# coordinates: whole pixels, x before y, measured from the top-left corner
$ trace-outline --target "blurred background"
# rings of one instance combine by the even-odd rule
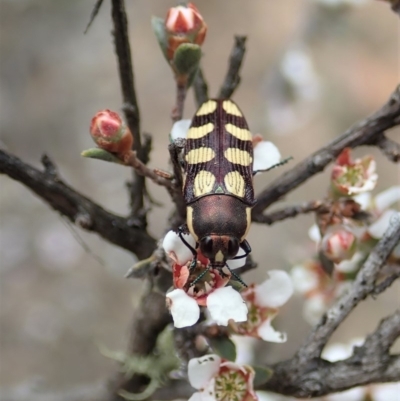
[[[241,85],[233,97],[244,112],[253,133],[260,133],[278,146],[284,156],[293,155],[296,163],[340,134],[355,122],[376,110],[385,102],[399,81],[398,18],[383,1],[294,0],[276,1],[203,0],[196,3],[209,27],[204,47],[203,69],[212,97],[217,94],[225,74],[234,34],[247,34],[248,40]],[[133,255],[72,226],[19,183],[1,175],[1,220],[0,387],[3,400],[62,400],[91,391],[116,371],[115,363],[99,354],[99,346],[124,351],[134,307],[140,295],[142,283],[124,279],[124,274],[135,261]],[[90,119],[100,108],[121,109],[121,97],[111,33],[110,4],[105,1],[89,32],[83,34],[95,1],[0,0],[1,112],[1,146],[37,167],[44,151],[57,163],[61,176],[75,188],[113,212],[122,215],[128,214],[128,198],[125,184],[130,175],[129,169],[79,157],[80,151],[93,146],[88,133]],[[170,69],[162,55],[150,26],[151,15],[164,16],[174,1],[138,0],[126,1],[137,92],[142,119],[142,130],[153,135],[152,167],[168,169],[167,147],[175,89]],[[306,232],[313,222],[312,216],[302,216],[270,227],[253,225],[249,238],[259,268],[244,277],[247,282],[264,279],[267,269],[287,269],[312,254],[314,247]],[[390,313],[399,303],[399,283],[377,299],[363,302],[335,334],[334,341],[364,336],[373,330],[380,318]],[[304,338],[311,327],[302,319],[300,298],[293,297],[275,323],[277,329],[288,332],[289,343],[259,347],[260,360],[274,362],[289,357]],[[277,206],[325,197],[328,182],[329,168],[294,192]],[[163,202],[164,207],[154,207],[149,216],[149,232],[156,237],[162,236],[171,205],[163,189],[149,184],[152,196]],[[399,182],[398,169],[374,149],[360,148],[356,155],[371,153],[377,158],[379,181],[375,193]],[[288,167],[283,167],[256,179],[257,192]],[[184,117],[190,119],[196,108],[190,91]],[[398,130],[388,133],[392,137],[398,136]]]

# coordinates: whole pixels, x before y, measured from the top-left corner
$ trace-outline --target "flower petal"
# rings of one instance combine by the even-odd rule
[[[197,389],[201,389],[205,387],[210,381],[219,371],[221,362],[221,358],[215,354],[211,354],[198,358],[194,358],[189,360],[188,367],[188,378],[191,386]]]
[[[292,282],[295,290],[300,294],[304,294],[315,289],[319,286],[319,279],[318,275],[315,271],[310,268],[307,268],[307,266],[297,265],[292,268],[291,272]]]
[[[372,399],[375,401],[383,401],[394,400],[398,399],[398,397],[400,393],[400,383],[398,382],[396,383],[389,383],[374,385],[371,390]]]
[[[322,357],[326,360],[330,362],[335,362],[347,359],[349,357],[352,355],[352,348],[346,344],[338,343],[334,343],[329,345],[324,349],[322,353]]]
[[[271,325],[271,320],[269,319],[265,321],[258,327],[257,332],[260,337],[265,341],[280,343],[286,342],[287,338],[287,337],[286,333],[282,333],[275,330]]]
[[[281,159],[281,155],[277,147],[273,143],[266,141],[262,141],[255,146],[253,155],[254,159],[253,164],[253,171],[264,170],[269,168],[278,163]]]
[[[178,328],[186,327],[194,325],[198,321],[200,314],[200,309],[195,299],[191,298],[184,290],[180,289],[176,289],[166,294],[167,300],[168,305],[172,315],[174,322],[174,326]]]
[[[371,204],[371,200],[372,198],[371,193],[367,192],[363,192],[365,193],[361,193],[353,197],[354,200],[361,206],[362,210],[368,210]]]
[[[236,269],[241,267],[245,265],[246,263],[246,257],[242,257],[244,258],[236,259],[228,259],[226,263],[231,270]],[[241,248],[239,248],[239,250],[236,256],[241,256],[245,254],[245,251]]]
[[[377,195],[376,196],[374,200],[376,209],[377,209],[378,213],[381,213],[389,207],[393,205],[395,203],[400,201],[400,186],[394,186],[382,192]]]
[[[323,296],[318,294],[304,300],[303,315],[305,319],[308,323],[312,325],[317,324],[320,319],[327,309],[327,305]]]
[[[187,135],[187,133],[191,124],[191,120],[185,119],[184,120],[180,120],[174,123],[172,127],[170,135],[171,141],[173,141],[179,138],[182,138],[186,139]]]
[[[313,241],[318,243],[321,239],[321,236],[320,231],[317,225],[318,224],[313,224],[308,231],[309,238]]]
[[[400,218],[400,213],[394,210],[389,209],[385,211],[373,224],[368,227],[368,231],[371,236],[377,239],[382,238],[383,235],[389,226],[391,220],[393,216],[398,215]]]
[[[183,243],[181,239],[177,233],[171,230],[165,235],[163,242],[163,247],[168,256],[172,259],[177,263],[181,265],[185,264],[193,258],[192,251]],[[196,245],[196,240],[189,234],[183,234],[183,237],[194,249]]]
[[[254,290],[255,294],[255,304],[259,306],[264,307],[276,308],[281,306],[286,303],[288,299],[292,296],[294,290],[292,281],[289,275],[285,271],[279,270],[272,270],[268,271],[269,278],[261,284],[256,286]]]
[[[363,401],[366,399],[367,393],[366,387],[356,387],[349,390],[343,391],[344,392],[330,394],[326,396],[326,401],[344,401],[342,400],[351,401]],[[388,401],[389,399],[384,400]]]
[[[225,287],[219,288],[207,296],[207,307],[212,318],[217,324],[227,326],[230,319],[232,319],[237,322],[242,322],[247,321],[247,316],[248,310],[246,304],[240,294],[231,287]]]

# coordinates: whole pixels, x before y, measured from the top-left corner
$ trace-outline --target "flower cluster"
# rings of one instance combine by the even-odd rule
[[[400,200],[400,186],[393,187],[373,197],[370,192],[377,184],[376,164],[372,157],[368,156],[352,161],[350,149],[345,149],[338,157],[332,170],[331,181],[331,188],[326,203],[329,208],[317,212],[317,223],[309,230],[310,238],[317,243],[318,255],[314,259],[295,265],[292,270],[292,276],[296,291],[305,297],[304,316],[311,324],[315,324],[331,304],[338,297],[350,286],[356,275],[372,248],[387,229],[391,218],[397,211],[390,207]],[[388,259],[389,270],[392,261],[398,260],[400,253],[399,245]]]

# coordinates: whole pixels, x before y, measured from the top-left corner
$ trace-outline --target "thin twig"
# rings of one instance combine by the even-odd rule
[[[198,69],[198,70],[195,78],[193,84],[194,91],[196,103],[198,107],[203,103],[209,98],[208,91],[208,86],[201,68]]]
[[[46,171],[41,171],[23,162],[16,157],[0,149],[0,173],[6,174],[10,177],[20,182],[29,188],[37,195],[54,209],[74,223],[89,231],[97,233],[106,240],[134,253],[141,259],[149,256],[155,248],[155,240],[145,232],[143,230],[130,226],[125,218],[110,213],[88,198],[79,193],[62,181],[57,174],[50,173],[49,168],[49,157],[46,158]],[[53,162],[51,162],[51,172],[57,171]]]
[[[342,135],[324,147],[318,150],[278,178],[274,181],[256,197],[258,202],[253,209],[252,214],[253,221],[256,221],[265,209],[269,206],[300,185],[311,177],[320,172],[339,155],[344,148],[349,147],[354,148],[359,146],[372,144],[379,139],[384,131],[400,124],[400,85],[392,94],[386,104],[378,111],[348,130]]]
[[[88,31],[94,20],[98,14],[103,2],[103,0],[97,0],[92,10],[89,21],[85,29],[84,33],[85,35]]]
[[[172,121],[175,122],[181,120],[183,117],[184,106],[187,92],[187,88],[186,85],[183,85],[177,82],[176,85],[176,103],[173,110],[171,114]]]
[[[269,225],[271,225],[278,221],[281,221],[286,219],[295,217],[300,214],[305,214],[318,211],[325,207],[324,202],[320,201],[310,201],[297,205],[285,207],[285,208],[266,214],[255,215],[253,218],[253,222],[263,223]]]
[[[226,99],[230,98],[240,83],[240,71],[243,61],[246,49],[245,44],[246,40],[246,36],[235,36],[235,43],[230,55],[229,64],[228,70],[223,84],[220,90],[218,98],[222,99]]]
[[[400,144],[388,138],[384,135],[383,135],[373,144],[378,147],[387,158],[391,161],[397,163],[400,161]]]
[[[119,75],[123,99],[123,108],[127,123],[132,133],[134,139],[133,148],[137,153],[139,160],[143,161],[144,158],[142,152],[140,129],[140,114],[135,89],[133,69],[129,39],[127,17],[123,0],[112,0],[112,17],[114,28],[113,32],[114,36],[115,51],[117,55]],[[135,173],[134,171],[130,197],[132,216],[140,219],[144,228],[146,225],[146,217],[143,211],[144,206],[145,178]]]

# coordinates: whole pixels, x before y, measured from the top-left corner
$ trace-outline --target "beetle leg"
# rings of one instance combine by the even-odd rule
[[[240,256],[237,256],[231,259],[237,260],[236,259],[246,258],[244,257],[246,257],[250,254],[252,250],[250,245],[247,240],[244,240],[240,245],[240,246],[245,252],[245,254]]]
[[[183,236],[183,233],[185,233],[183,226],[180,226],[178,230],[178,234],[181,240],[185,245],[192,253],[193,255],[193,259],[189,267],[189,271],[191,271],[196,267],[197,263],[197,251],[187,242]]]
[[[293,157],[289,157],[283,160],[278,163],[277,163],[266,169],[259,170],[253,171],[253,176],[258,173],[261,172],[267,172],[277,167],[281,166],[285,164],[289,161],[293,159]]]

